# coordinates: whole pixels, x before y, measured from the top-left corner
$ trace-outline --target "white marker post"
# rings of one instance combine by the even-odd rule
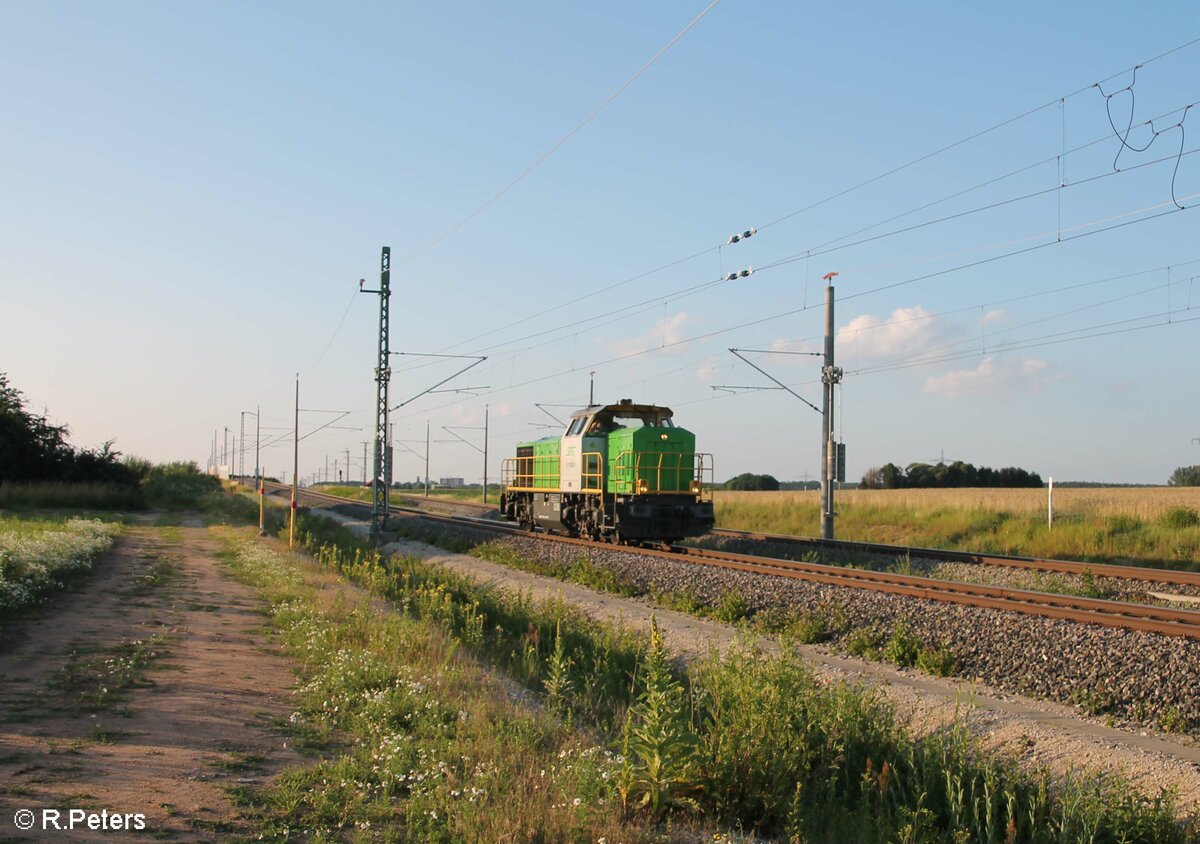
[[[1050,476],[1048,484],[1048,528],[1052,530],[1054,518],[1053,495],[1053,478]]]

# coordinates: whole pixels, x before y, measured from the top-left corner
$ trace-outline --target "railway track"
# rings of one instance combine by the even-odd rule
[[[1038,616],[1200,640],[1200,612],[1196,611],[973,584],[913,576],[690,547],[665,550],[620,546],[554,535],[548,540],[609,551],[617,550],[676,561],[684,561],[730,570],[870,590],[942,602],[1010,611]],[[475,517],[436,514],[414,508],[392,506],[390,512],[492,532],[531,536],[515,525]],[[299,498],[315,503],[368,508],[366,503],[302,489]],[[865,543],[835,543],[826,547],[891,553],[896,547]],[[1036,568],[1037,559],[1000,558],[1026,564],[1022,567]],[[1145,574],[1147,570],[1135,567],[1113,566],[1108,568]],[[721,531],[746,537],[767,537],[771,535]],[[914,556],[925,550],[941,554],[958,554],[930,549],[910,549]],[[981,555],[958,555],[956,561],[973,558],[978,562]],[[1166,575],[1189,575],[1193,573],[1160,572]],[[268,484],[280,491],[290,488]],[[1071,565],[1068,561],[1043,561]],[[1087,567],[1096,575],[1098,567]],[[1176,583],[1180,580],[1158,581]]]
[[[833,550],[887,555],[898,557],[906,555],[916,558],[938,561],[987,565],[1046,572],[1082,575],[1088,573],[1097,577],[1107,577],[1173,585],[1200,587],[1200,573],[1139,566],[1090,563],[1009,555],[987,554],[910,546],[903,546],[854,541],[834,540],[750,531],[715,529],[708,535],[717,537],[781,543],[816,550]]]

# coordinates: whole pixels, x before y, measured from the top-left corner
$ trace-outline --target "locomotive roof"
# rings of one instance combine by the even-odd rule
[[[617,404],[603,405],[592,405],[571,413],[571,419],[582,417],[591,416],[605,411],[617,414],[640,415],[645,414],[652,414],[657,416],[672,417],[674,412],[667,407],[634,403],[630,400],[623,400]]]

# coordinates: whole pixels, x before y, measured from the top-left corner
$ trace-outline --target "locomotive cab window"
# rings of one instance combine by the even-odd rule
[[[586,417],[581,417],[574,420],[567,431],[566,436],[573,436],[581,432],[586,422]]]

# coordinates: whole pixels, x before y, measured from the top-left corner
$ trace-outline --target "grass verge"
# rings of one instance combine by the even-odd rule
[[[357,748],[376,735],[402,747],[400,768],[389,768],[406,786],[349,778],[367,769],[354,750],[295,774],[300,785],[289,792],[287,778],[256,805],[282,807],[321,824],[392,823],[398,837],[416,840],[532,839],[585,840],[622,828],[621,840],[657,838],[681,829],[719,828],[806,841],[1188,841],[1196,833],[1195,818],[1177,824],[1170,793],[1147,800],[1116,775],[1021,771],[1014,761],[982,752],[962,719],[930,736],[912,737],[880,694],[845,684],[822,684],[789,647],[771,656],[746,647],[679,672],[671,668],[656,631],[647,641],[583,619],[566,607],[479,587],[441,569],[408,559],[384,560],[344,530],[305,520],[303,536],[323,566],[353,579],[403,612],[378,621],[396,626],[383,635],[365,626],[368,603],[324,609],[299,608],[281,592],[274,599],[288,639],[313,672],[306,688],[316,697],[297,717],[329,732],[354,734]],[[502,792],[499,778],[478,785],[461,762],[459,739],[473,736],[475,753],[514,733],[513,723],[543,726],[515,730],[526,739],[486,757],[501,763],[514,756],[527,760],[520,770],[505,768],[519,793]],[[529,800],[552,771],[551,827],[530,828]],[[459,785],[490,789],[487,831]],[[441,733],[429,726],[408,739],[421,706],[440,713]],[[471,715],[475,706],[494,707],[497,699],[514,708],[492,723]],[[385,730],[377,717],[354,714],[374,700],[386,701]],[[410,782],[421,775],[442,782],[431,794]],[[589,791],[576,779],[565,789],[567,770],[586,773]],[[468,673],[483,665],[490,683]],[[508,683],[519,684],[537,697],[524,697]],[[595,743],[578,741],[579,732],[597,737]],[[436,688],[433,704],[419,695]],[[325,797],[312,803],[318,782]]]

